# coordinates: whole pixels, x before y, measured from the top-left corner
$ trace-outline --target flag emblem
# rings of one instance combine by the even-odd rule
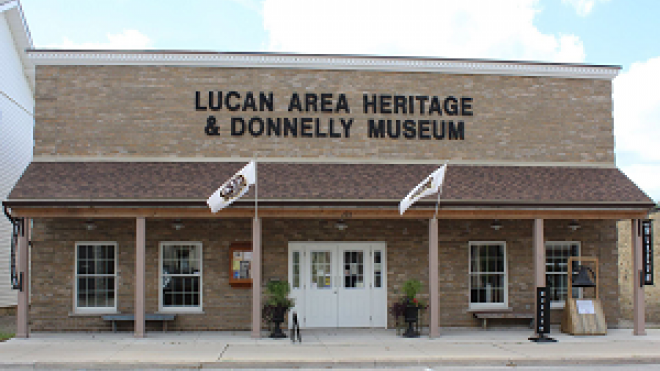
[[[433,172],[412,190],[409,193],[404,199],[402,199],[399,205],[400,214],[403,215],[407,209],[420,199],[427,196],[434,194],[440,191],[444,178],[447,166],[446,163]]]
[[[239,174],[240,175],[235,176],[228,181],[225,186],[222,187],[220,191],[220,196],[226,201],[228,201],[239,196],[244,187],[248,187],[247,181],[243,175]]]
[[[254,161],[252,161],[244,167],[222,185],[208,198],[207,203],[211,209],[212,212],[214,213],[228,206],[248,192],[250,185],[256,184],[256,167]]]

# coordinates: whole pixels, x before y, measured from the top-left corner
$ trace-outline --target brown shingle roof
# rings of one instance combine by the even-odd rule
[[[205,201],[217,188],[242,167],[246,163],[224,162],[35,162],[29,166],[8,197],[9,204],[23,200],[63,201],[68,200],[161,200],[186,200],[205,205]],[[653,202],[617,168],[589,168],[534,166],[496,166],[450,165],[447,171],[442,196],[444,205],[515,204],[553,204],[578,203],[582,204],[625,203],[648,207],[653,206]],[[418,183],[436,169],[438,165],[382,164],[263,163],[258,163],[259,199],[275,201],[300,200],[337,202],[352,200],[398,202]],[[246,198],[254,198],[252,189]]]

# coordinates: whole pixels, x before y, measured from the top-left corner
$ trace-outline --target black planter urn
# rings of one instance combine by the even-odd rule
[[[405,309],[404,316],[405,322],[409,325],[406,331],[403,335],[404,337],[413,338],[419,337],[419,335],[415,329],[413,325],[414,324],[418,323],[419,317],[419,307],[415,305],[407,305]]]
[[[284,321],[284,317],[288,309],[287,307],[282,306],[278,306],[273,308],[272,317],[272,322],[274,323],[274,327],[271,333],[270,338],[286,338],[286,334],[281,330],[281,325]]]

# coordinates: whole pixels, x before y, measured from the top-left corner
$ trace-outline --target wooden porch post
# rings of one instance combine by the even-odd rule
[[[536,288],[546,286],[545,252],[544,239],[544,219],[534,219],[533,230],[534,269],[535,297],[534,307],[535,309],[538,301]],[[540,319],[538,316],[537,310],[534,310],[535,324],[538,324]],[[535,337],[540,336],[538,335],[535,328]]]
[[[429,221],[429,283],[430,299],[429,303],[430,319],[430,328],[429,335],[431,338],[435,338],[439,336],[439,294],[438,271],[438,221],[435,217]]]
[[[641,272],[643,268],[642,236],[641,225],[641,220],[637,219],[631,219],[631,242],[633,262],[633,307],[634,335],[646,335],[645,328],[645,298],[644,287],[641,281]]]
[[[19,264],[18,269],[19,279],[22,280],[22,287],[18,294],[17,319],[17,325],[16,338],[29,338],[29,328],[28,324],[29,318],[29,285],[30,287],[29,252],[30,220],[31,219],[25,218],[22,221],[21,232],[18,239],[18,256]]]
[[[252,267],[252,286],[253,290],[252,307],[252,332],[251,336],[254,338],[261,338],[261,324],[262,320],[261,305],[261,275],[262,271],[261,262],[261,219],[255,217],[253,220],[253,247],[251,269]]]
[[[141,338],[145,337],[145,243],[146,239],[145,232],[146,226],[145,217],[136,218],[136,255],[135,278],[135,299],[134,316],[135,318],[134,333],[135,338]]]

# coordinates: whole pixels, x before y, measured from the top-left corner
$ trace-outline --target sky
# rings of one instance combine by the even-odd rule
[[[616,165],[656,202],[660,202],[660,68],[660,0],[459,0],[199,0],[21,0],[34,45],[38,48],[96,49],[170,49],[233,52],[273,52],[423,56],[447,58],[477,58],[619,65],[623,69],[613,82]]]

